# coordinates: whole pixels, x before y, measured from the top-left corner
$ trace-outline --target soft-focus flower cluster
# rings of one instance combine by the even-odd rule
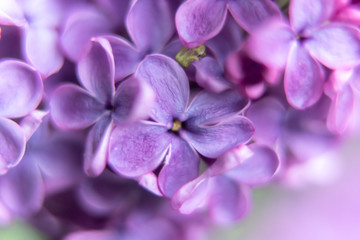
[[[214,223],[225,224],[240,221],[250,210],[252,188],[270,182],[286,182],[290,177],[292,167],[312,161],[336,146],[356,127],[356,106],[359,95],[360,83],[357,74],[360,70],[360,5],[355,0],[294,0],[286,1],[258,0],[58,0],[1,0],[0,5],[0,222],[6,224],[19,217],[24,218],[51,238],[71,240],[90,239],[205,239],[206,229]]]

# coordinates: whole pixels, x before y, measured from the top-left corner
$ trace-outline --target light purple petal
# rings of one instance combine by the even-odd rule
[[[91,96],[88,92],[81,88],[75,85],[71,84],[66,84],[56,89],[54,93],[50,102],[51,114],[52,118],[57,125],[61,128],[66,129],[83,129],[91,125],[96,122],[105,111],[104,105],[98,101],[95,97]]]
[[[62,47],[67,57],[68,57],[73,61],[78,61],[84,48],[91,38],[104,34],[109,33],[111,28],[111,25],[106,17],[99,13],[98,10],[90,8],[83,8],[77,11],[73,11],[66,21],[65,26],[60,39]]]
[[[197,177],[199,173],[199,169],[200,159],[197,153],[182,139],[177,137],[173,137],[171,143],[168,154],[165,159],[164,164],[159,174],[158,181],[159,186],[162,192],[168,197],[170,197],[183,185]]]
[[[107,160],[107,156],[111,132],[113,128],[113,123],[110,117],[104,116],[93,126],[88,134],[85,147],[84,160],[84,170],[87,175],[93,177],[99,176],[104,170],[106,166]]]
[[[201,0],[187,0],[178,8],[175,19],[176,23],[176,27],[181,40],[183,41],[186,46],[192,48],[204,43],[205,42],[218,34],[221,30],[225,22],[227,14],[226,1],[224,0],[209,0],[205,1]]]
[[[154,104],[155,97],[152,88],[145,82],[140,82],[138,78],[132,77],[121,82],[116,91],[113,104],[115,109],[112,116],[118,123],[125,123],[134,122],[148,117],[151,110]]]
[[[34,110],[40,102],[43,92],[43,84],[39,73],[34,69],[28,65],[20,61],[14,60],[5,60],[0,63],[0,116],[15,118],[24,116]]]
[[[25,156],[21,163],[17,167],[10,170],[5,176],[1,177],[0,182],[0,201],[4,203],[13,213],[25,216],[29,215],[37,211],[41,208],[44,196],[44,192],[43,183],[40,172],[34,160],[29,156]]]
[[[148,172],[150,173],[145,174],[140,177],[138,181],[140,186],[144,187],[146,189],[152,193],[159,196],[163,196],[163,195],[160,190],[158,184],[158,179],[156,175],[152,172]]]
[[[239,183],[243,183],[251,185],[255,185],[262,184],[269,181],[274,175],[279,165],[279,160],[275,152],[271,148],[262,146],[256,146],[251,149],[253,153],[249,156],[247,158],[243,158],[242,162],[236,167],[226,173],[226,176],[228,176],[235,180]]]
[[[95,239],[108,240],[112,240],[121,238],[118,233],[114,231],[96,230],[93,230],[89,231],[80,231],[72,233],[68,235],[63,239],[66,240],[86,240]]]
[[[119,27],[121,27],[124,25],[126,16],[128,11],[129,5],[130,0],[120,0],[122,1],[116,0],[95,0],[95,1],[99,7],[103,10],[108,18]]]
[[[286,64],[291,44],[295,39],[295,35],[287,24],[277,19],[273,19],[264,24],[259,27],[251,34],[246,43],[246,47],[247,51],[252,58],[257,61],[263,63],[269,67],[283,68]]]
[[[280,18],[280,10],[274,2],[270,0],[228,0],[228,7],[230,12],[238,24],[242,27],[247,31],[250,32],[258,26],[267,20],[272,17],[276,17]]]
[[[184,71],[174,60],[162,55],[148,55],[141,63],[134,75],[140,80],[148,83],[153,89],[156,95],[155,106],[150,116],[155,120],[162,123],[168,124],[171,129],[173,118],[179,118],[184,112],[188,102],[189,96],[189,83],[186,75]]]
[[[323,73],[321,67],[318,62],[313,59],[309,54],[306,48],[299,44],[294,44],[290,52],[288,61],[285,72],[284,86],[288,102],[294,107],[298,109],[304,109],[312,105],[318,101],[322,94],[323,90],[323,86],[324,78]]]
[[[195,78],[197,83],[202,87],[207,90],[217,93],[219,93],[230,88],[231,84],[224,78],[224,72],[221,66],[214,58],[210,57],[205,57],[193,63],[193,67],[194,66],[196,70],[196,74]]]
[[[358,29],[353,28],[346,25],[336,24],[329,24],[320,28],[313,32],[309,39],[305,41],[305,45],[313,57],[326,66],[333,69],[341,69],[353,67],[360,63],[360,34]]]
[[[25,134],[27,140],[31,139],[30,138],[34,133],[40,126],[44,117],[48,115],[49,111],[44,111],[36,110],[34,111],[21,120],[20,125],[22,128]]]
[[[244,110],[247,105],[248,105],[249,101],[241,95],[235,90],[229,90],[218,94],[210,93],[203,91],[196,95],[188,108],[186,118],[188,124],[195,125],[209,123],[215,123],[221,119],[238,114]]]
[[[115,81],[119,81],[126,77],[134,72],[141,59],[141,53],[133,46],[126,40],[121,37],[113,36],[104,36],[109,42],[111,46],[114,58],[115,66]]]
[[[254,128],[251,122],[247,118],[240,116],[234,116],[230,118],[224,119],[215,123],[206,124],[202,124],[198,126],[194,125],[189,126],[187,123],[186,130],[180,131],[180,135],[185,139],[201,154],[207,157],[214,158],[218,157],[222,154],[231,149],[250,140],[254,132]]]
[[[8,170],[10,168],[18,164],[24,155],[26,142],[25,135],[21,127],[11,120],[4,118],[0,117],[0,175],[5,174]]]
[[[331,104],[327,121],[327,125],[330,130],[336,133],[341,133],[345,131],[350,121],[353,116],[354,102],[354,97],[352,88],[347,84],[339,91],[338,91],[336,95]]]
[[[0,1],[0,24],[3,25],[15,25],[20,26],[25,24],[26,22],[23,12],[20,5],[15,1],[17,0],[8,0],[4,1]]]
[[[79,61],[78,64],[78,71],[79,79],[82,84],[86,88],[92,93],[100,100],[104,103],[111,103],[113,96],[115,92],[115,85],[114,78],[115,72],[114,59],[112,53],[111,47],[109,43],[106,39],[98,38],[91,41],[86,51]]]
[[[108,163],[114,171],[125,176],[134,177],[149,173],[157,167],[163,160],[168,150],[170,143],[170,136],[167,132],[167,128],[148,122],[144,122],[125,127],[118,126],[114,128],[110,138],[109,153]]]
[[[62,67],[64,59],[59,47],[58,41],[59,37],[57,32],[55,29],[40,27],[30,27],[26,34],[24,47],[25,55],[29,60],[43,75],[47,76],[52,74],[58,71]]]
[[[235,222],[242,218],[248,212],[250,204],[250,194],[248,189],[244,186],[238,184],[230,179],[223,176],[218,176],[211,179],[211,195],[209,205],[210,215],[212,219],[216,222],[220,224],[227,224]]]
[[[298,0],[291,0],[290,3],[289,10],[290,22],[293,29],[298,33],[303,31],[308,30],[321,24],[325,21],[328,20],[333,10],[334,4],[334,0],[314,0],[310,1]]]
[[[140,0],[133,3],[127,15],[126,24],[129,34],[133,40],[136,46],[141,50],[145,52],[151,51],[152,52],[156,52],[160,50],[170,38],[174,32],[174,24],[173,17],[170,10],[170,7],[167,0]]]

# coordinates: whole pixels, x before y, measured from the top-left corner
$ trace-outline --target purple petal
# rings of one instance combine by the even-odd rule
[[[16,0],[8,0],[6,1],[1,1],[0,4],[0,21],[1,25],[15,25],[20,26],[25,24],[26,22],[23,12],[20,5],[18,4]]]
[[[299,44],[294,44],[291,50],[289,55],[289,59],[286,67],[284,83],[285,90],[288,102],[294,107],[300,109],[304,109],[312,105],[318,101],[322,94],[323,90],[323,86],[324,78],[323,73],[321,67],[318,62],[313,59],[309,54],[306,48]]]
[[[327,125],[330,130],[336,133],[341,133],[345,131],[350,121],[353,116],[354,102],[354,97],[352,88],[347,84],[339,91],[338,91],[331,104],[327,121]]]
[[[269,147],[258,146],[252,148],[252,152],[251,156],[242,159],[242,162],[236,167],[226,173],[226,175],[237,181],[239,183],[243,183],[251,185],[255,185],[262,184],[269,181],[274,175],[279,166],[279,160],[275,152]]]
[[[209,0],[205,1],[201,0],[187,0],[178,8],[175,19],[176,23],[176,27],[181,40],[183,41],[186,46],[192,48],[204,43],[205,42],[218,34],[221,30],[224,24],[227,15],[226,2],[225,0]]]
[[[211,218],[216,222],[222,224],[227,224],[238,221],[240,219],[248,212],[250,204],[250,195],[249,191],[246,187],[239,185],[235,182],[223,176],[218,176],[211,179],[211,186],[212,184],[211,195],[209,204],[210,214]]]
[[[173,137],[170,147],[169,151],[165,159],[164,165],[161,170],[159,174],[158,183],[161,190],[167,197],[171,197],[181,186],[197,177],[199,173],[199,169],[200,159],[197,153],[182,139],[177,137]]]
[[[217,93],[219,93],[231,87],[231,84],[225,79],[223,75],[224,73],[222,68],[220,65],[214,58],[210,57],[205,57],[200,60],[193,63],[193,65],[196,69],[196,74],[195,78],[197,83],[202,87],[207,90]]]
[[[258,27],[248,39],[246,43],[246,47],[247,51],[252,58],[257,61],[263,63],[269,67],[282,68],[286,65],[291,44],[295,38],[294,34],[288,25],[282,21],[277,20],[279,19],[273,19],[275,20],[270,20],[265,24]]]
[[[140,61],[141,57],[139,52],[126,40],[121,37],[113,36],[104,36],[109,42],[111,46],[114,58],[115,66],[115,76],[116,82],[135,72],[135,70]]]
[[[156,95],[155,106],[150,116],[155,120],[162,123],[167,124],[171,127],[172,125],[173,118],[179,118],[184,112],[188,102],[189,96],[189,83],[186,75],[184,71],[174,60],[162,55],[148,55],[141,63],[134,75],[141,80],[148,83],[153,89]]]
[[[103,117],[93,126],[88,134],[85,147],[84,160],[84,170],[87,175],[93,177],[99,176],[103,172],[106,167],[107,155],[109,144],[110,137],[113,126],[112,121],[110,117]]]
[[[65,26],[60,39],[62,48],[67,56],[73,61],[78,61],[84,48],[91,38],[104,34],[109,33],[111,28],[111,25],[107,19],[96,10],[91,8],[83,8],[77,11],[73,11],[66,21]]]
[[[58,45],[58,34],[55,29],[40,27],[30,27],[26,35],[24,47],[25,51],[25,55],[29,60],[43,75],[47,76],[52,74],[58,71],[62,67],[64,59]]]
[[[218,94],[210,93],[203,91],[196,95],[188,108],[186,118],[188,123],[192,125],[204,124],[210,122],[214,123],[219,120],[234,115],[239,114],[247,106],[249,101],[242,96],[235,90],[229,90]]]
[[[108,18],[112,20],[110,21],[114,23],[119,27],[121,27],[124,25],[126,16],[127,14],[130,0],[120,0],[122,1],[114,0],[95,0],[96,4],[103,10]]]
[[[333,0],[314,0],[310,1],[298,0],[292,0],[290,3],[289,10],[290,22],[293,29],[298,33],[312,28],[318,26],[324,22],[324,21],[328,20],[333,10],[334,4]]]
[[[18,214],[24,216],[28,215],[37,211],[41,208],[44,196],[44,192],[43,183],[40,172],[36,164],[32,158],[31,160],[31,156],[25,156],[23,160],[17,167],[12,169],[4,176],[0,180],[0,199],[13,213]]]
[[[138,181],[139,181],[139,185],[143,187],[152,193],[159,196],[163,196],[163,195],[160,190],[158,184],[158,179],[156,175],[152,172],[151,172],[141,176]]]
[[[282,128],[282,124],[285,118],[285,114],[286,114],[284,106],[277,100],[273,98],[264,98],[252,104],[247,111],[246,115],[253,123],[256,130],[253,139],[257,142],[262,144],[266,144],[270,146],[273,146],[278,138],[281,134]],[[266,118],[263,117],[266,116]]]
[[[214,158],[218,157],[222,154],[231,149],[237,146],[250,140],[254,132],[254,128],[251,122],[247,118],[240,116],[234,116],[215,123],[207,124],[202,124],[198,126],[194,125],[187,124],[187,129],[180,131],[180,135],[185,139],[201,154],[207,157]]]
[[[38,72],[28,65],[20,61],[14,60],[5,60],[0,63],[0,116],[13,118],[25,116],[26,115],[35,109],[40,102],[43,92],[43,84],[40,76]]]
[[[68,235],[63,239],[66,240],[86,240],[93,239],[112,240],[121,238],[118,233],[118,232],[113,231],[97,230],[92,230],[90,231],[80,231],[72,233]]]
[[[22,128],[25,134],[27,140],[31,139],[30,138],[34,133],[40,126],[44,117],[48,115],[49,111],[44,111],[36,110],[34,111],[21,120],[20,125]]]
[[[110,138],[109,153],[108,165],[116,172],[125,176],[134,177],[149,173],[157,167],[163,160],[168,150],[170,143],[170,136],[167,132],[167,128],[148,122],[141,123],[135,124],[125,127],[115,126]]]
[[[26,142],[25,135],[21,127],[11,120],[4,118],[0,117],[0,175],[5,174],[8,170],[10,168],[18,164],[24,155]]]
[[[274,2],[270,0],[228,0],[228,7],[230,12],[238,24],[242,27],[247,31],[250,32],[259,25],[267,20],[272,17],[276,17],[280,18],[280,10]]]
[[[145,52],[148,51],[156,52],[160,50],[170,38],[174,32],[174,26],[173,17],[170,10],[170,7],[167,0],[144,0],[140,1],[135,1],[132,5],[127,15],[126,24],[129,34],[138,48]]]
[[[100,100],[104,103],[111,103],[113,96],[115,92],[115,85],[114,78],[115,72],[114,59],[112,53],[111,47],[109,43],[106,39],[98,38],[91,41],[87,50],[84,54],[79,61],[78,66],[78,71],[79,79],[82,84],[86,88],[92,93]]]
[[[151,109],[152,109],[155,97],[154,93],[149,85],[145,82],[140,82],[137,78],[133,77],[132,78],[125,80],[121,82],[116,91],[114,98],[114,107],[115,109],[112,116],[118,123],[124,123],[134,122],[148,117]]]
[[[56,89],[50,102],[52,120],[60,127],[64,129],[83,129],[91,125],[96,122],[105,111],[104,105],[86,91],[78,86],[71,84],[66,84]]]
[[[341,69],[353,67],[360,63],[360,35],[358,30],[354,28],[350,27],[346,25],[336,24],[329,24],[314,31],[310,38],[304,43],[313,57],[326,66],[333,69]]]

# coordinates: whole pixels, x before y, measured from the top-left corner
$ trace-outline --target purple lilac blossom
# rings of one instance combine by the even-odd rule
[[[119,174],[131,177],[137,177],[150,172],[162,165],[158,178],[159,188],[163,194],[170,197],[182,185],[198,176],[200,158],[198,153],[206,157],[215,158],[234,147],[249,140],[254,130],[250,121],[239,114],[249,102],[235,91],[228,91],[218,95],[202,92],[196,95],[189,105],[189,84],[185,73],[175,61],[163,55],[148,55],[135,71],[135,77],[150,84],[156,93],[155,105],[150,114],[152,121],[144,121],[129,127],[115,127],[111,135],[109,150],[109,163],[111,168]]]

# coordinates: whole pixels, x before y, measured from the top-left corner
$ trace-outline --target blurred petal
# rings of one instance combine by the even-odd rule
[[[155,120],[162,123],[167,124],[171,127],[172,125],[173,118],[179,118],[184,112],[188,102],[189,96],[189,83],[186,75],[183,69],[174,60],[162,55],[148,55],[141,63],[134,75],[140,80],[148,83],[153,89],[156,95],[155,106],[150,116]]]
[[[287,98],[288,102],[294,107],[300,109],[304,109],[312,105],[318,101],[322,94],[323,90],[323,86],[324,78],[323,73],[321,67],[318,62],[313,59],[309,54],[306,48],[299,44],[295,44],[292,48],[289,55],[289,59],[286,67],[285,74],[284,85]]]
[[[159,126],[149,122],[145,122],[136,124],[125,127],[115,126],[110,138],[109,153],[108,165],[116,172],[125,176],[134,177],[149,173],[157,167],[164,159],[170,144],[171,136],[167,134],[167,130],[164,126]]]
[[[258,146],[252,148],[253,154],[247,158],[243,158],[240,164],[236,167],[226,173],[226,176],[228,176],[235,180],[239,183],[243,183],[251,185],[255,185],[262,184],[269,181],[274,175],[279,165],[279,160],[275,152],[269,147]]]
[[[26,34],[25,43],[25,55],[29,60],[43,75],[47,76],[52,74],[58,71],[62,67],[64,59],[58,45],[58,34],[55,29],[47,28],[42,28],[30,27]]]
[[[112,240],[121,238],[117,232],[101,230],[93,230],[91,231],[80,231],[72,233],[68,235],[63,239],[66,240],[86,240],[95,239],[108,240]]]
[[[104,105],[86,91],[78,86],[71,84],[66,84],[56,89],[50,102],[51,112],[51,116],[54,121],[60,128],[67,129],[83,129],[91,125],[96,122],[105,111]]]
[[[230,179],[223,176],[219,176],[211,178],[211,195],[209,204],[210,214],[211,218],[216,222],[222,224],[227,224],[235,222],[242,218],[248,212],[250,205],[250,196],[249,190],[245,187],[236,183]]]
[[[195,125],[189,126],[189,124],[186,125],[186,130],[180,131],[180,135],[185,139],[201,154],[207,157],[214,158],[218,157],[222,154],[231,149],[250,140],[254,132],[254,128],[251,122],[247,118],[240,116],[233,116],[232,118],[224,119],[213,124],[202,124],[198,126]]]
[[[231,116],[239,114],[248,105],[249,101],[241,95],[235,90],[229,90],[218,94],[210,93],[203,91],[196,95],[188,108],[186,118],[188,125],[196,125],[209,123],[213,123],[213,124],[222,119]]]
[[[93,126],[88,134],[85,147],[84,160],[84,170],[87,175],[93,177],[99,176],[104,170],[106,166],[109,143],[111,132],[113,128],[113,123],[110,117],[104,116]]]
[[[270,0],[228,0],[228,7],[230,12],[238,24],[242,27],[247,31],[250,32],[254,29],[259,25],[267,20],[271,17],[280,17],[280,11],[276,4]]]
[[[181,4],[177,11],[175,19],[176,23],[176,27],[181,40],[182,40],[187,47],[192,48],[197,46],[203,43],[217,35],[221,30],[225,22],[227,14],[226,1],[224,0],[209,0],[205,1],[201,0],[188,0]]]
[[[44,111],[36,110],[21,120],[20,125],[22,128],[25,134],[27,140],[31,139],[30,138],[34,133],[40,126],[44,117],[48,115],[49,111]]]
[[[333,69],[342,69],[352,67],[360,63],[360,35],[358,29],[357,29],[344,25],[329,24],[314,31],[310,38],[304,42],[305,46],[309,49],[309,51],[313,57],[326,66]]]
[[[277,19],[273,19],[264,24],[259,27],[251,34],[246,43],[246,47],[247,51],[252,58],[257,61],[263,63],[269,67],[283,68],[286,64],[291,44],[295,38],[294,34],[288,25],[283,22]]]
[[[140,52],[136,49],[127,41],[121,37],[113,36],[104,36],[109,42],[111,46],[114,58],[115,66],[115,80],[118,81],[135,72],[135,70],[141,59]]]
[[[219,93],[231,87],[231,84],[224,78],[223,74],[223,70],[219,63],[213,58],[211,57],[205,57],[193,63],[193,65],[196,69],[196,78],[195,76],[196,81],[199,85],[207,90],[217,93]]]
[[[44,192],[43,183],[40,172],[35,162],[30,156],[26,155],[22,160],[20,164],[15,168],[11,169],[5,176],[1,177],[0,182],[0,198],[3,203],[14,213],[19,215],[26,216],[36,212],[41,208],[44,196]]]
[[[298,0],[292,0],[290,3],[289,10],[290,22],[294,30],[299,33],[299,32],[318,26],[324,22],[324,21],[328,20],[333,11],[334,4],[334,0],[314,0],[310,1]]]
[[[15,1],[17,0],[8,0],[4,1],[0,1],[0,25],[15,25],[20,26],[25,24],[26,20],[23,14],[23,12],[20,5]]]
[[[115,85],[114,78],[115,72],[114,59],[112,54],[111,47],[108,41],[102,38],[98,38],[91,41],[87,50],[84,54],[79,61],[78,66],[78,71],[79,79],[82,84],[86,88],[92,93],[100,100],[104,103],[111,103],[113,96],[115,92]]]
[[[200,159],[197,153],[182,139],[177,137],[173,137],[171,143],[169,151],[165,159],[164,165],[161,170],[159,174],[158,181],[159,186],[161,190],[167,197],[171,197],[181,186],[197,177],[199,173],[199,169]]]
[[[126,24],[129,34],[133,40],[135,44],[141,51],[148,52],[148,51],[155,52],[159,51],[161,49],[174,33],[174,26],[173,17],[171,13],[169,5],[167,0],[140,0],[134,2],[131,7],[127,15]]]
[[[28,65],[20,61],[14,60],[5,60],[0,63],[0,116],[13,118],[25,116],[26,115],[35,109],[41,100],[43,92],[43,84],[40,76],[38,72]]]
[[[91,38],[104,34],[109,33],[111,28],[109,21],[95,9],[84,8],[80,10],[75,11],[67,18],[64,29],[62,33],[60,41],[63,49],[67,57],[69,57],[73,61],[78,61],[84,48]]]
[[[125,123],[134,122],[148,117],[151,109],[152,109],[155,97],[153,92],[150,86],[145,82],[140,82],[137,78],[133,77],[132,78],[125,80],[121,82],[116,91],[114,98],[114,107],[115,109],[112,116],[118,123]]]
[[[26,142],[25,135],[23,131],[20,126],[19,126],[14,122],[8,119],[0,117],[0,175],[5,174],[8,170],[10,168],[18,164],[24,155]]]

